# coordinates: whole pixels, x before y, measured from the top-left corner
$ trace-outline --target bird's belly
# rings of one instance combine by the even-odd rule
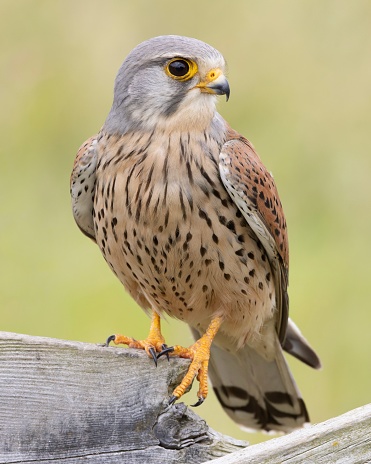
[[[130,203],[130,208],[116,201],[111,205],[98,199],[96,203],[96,230],[97,242],[109,265],[135,300],[144,308],[150,307],[175,317],[202,331],[206,329],[213,315],[224,315],[225,321],[222,327],[237,344],[241,345],[258,333],[263,323],[272,318],[275,306],[275,295],[270,266],[264,250],[232,201],[224,191],[213,197],[195,191],[192,203],[187,202],[185,190],[179,194],[181,186],[175,186],[164,202],[162,197],[148,201],[145,194]]]

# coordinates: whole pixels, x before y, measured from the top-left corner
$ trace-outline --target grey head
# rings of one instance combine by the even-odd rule
[[[197,39],[173,35],[156,37],[148,40],[135,47],[127,57],[121,67],[115,80],[114,97],[113,105],[105,123],[104,129],[108,132],[122,134],[136,130],[151,131],[157,127],[169,130],[178,129],[205,128],[215,116],[216,95],[224,94],[229,97],[229,85],[224,75],[225,63],[222,54],[209,45]]]

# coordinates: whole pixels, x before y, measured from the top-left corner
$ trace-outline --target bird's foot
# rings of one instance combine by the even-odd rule
[[[192,384],[195,376],[199,382],[198,401],[192,406],[198,406],[202,404],[208,395],[208,367],[210,356],[210,352],[211,344],[222,322],[222,318],[219,316],[213,319],[204,335],[192,345],[188,348],[177,345],[162,350],[157,356],[158,358],[163,355],[180,356],[178,357],[187,358],[192,360],[187,373],[180,384],[174,390],[170,399],[169,403],[172,404],[186,392]]]
[[[110,342],[114,342],[116,344],[124,344],[131,348],[142,349],[146,351],[148,355],[152,358],[156,366],[158,357],[157,354],[162,352],[167,355],[168,360],[170,355],[165,353],[168,348],[166,344],[165,345],[165,340],[161,332],[160,323],[160,318],[158,314],[153,310],[152,320],[149,333],[147,338],[143,340],[137,340],[133,338],[122,335],[111,335],[107,340],[105,346],[108,346]]]

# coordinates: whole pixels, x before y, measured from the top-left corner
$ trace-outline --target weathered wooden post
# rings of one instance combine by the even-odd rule
[[[0,332],[0,463],[29,464],[33,463],[74,464],[85,462],[92,464],[200,463],[212,461],[216,464],[299,463],[371,463],[371,405],[364,406],[339,417],[257,445],[246,447],[247,443],[223,436],[209,428],[206,423],[182,403],[168,407],[168,399],[172,390],[182,377],[188,366],[189,360],[172,358],[170,364],[163,358],[155,370],[145,352],[118,348],[104,348],[97,345]]]

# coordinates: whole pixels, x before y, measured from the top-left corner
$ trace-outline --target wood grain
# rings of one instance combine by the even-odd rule
[[[280,464],[284,463],[297,464],[362,464],[371,463],[371,403],[319,424],[312,425],[284,436],[250,447],[215,460],[209,461],[213,464]]]
[[[247,443],[224,436],[209,428],[206,423],[182,403],[168,407],[169,396],[188,368],[189,361],[182,359],[160,359],[157,369],[145,353],[116,347],[104,348],[97,345],[0,332],[0,464],[16,464],[48,463],[61,464],[144,464],[148,463],[175,464],[208,462],[218,464],[276,464],[281,463],[304,464],[363,464],[371,462],[371,404],[359,408],[320,424],[313,425],[287,435],[246,448]]]
[[[196,463],[203,462],[240,448],[247,444],[224,437],[208,428],[207,424],[181,403],[168,407],[168,399],[172,390],[186,372],[189,360],[171,359],[169,364],[165,358],[159,360],[157,369],[144,352],[113,347],[107,348],[85,343],[72,342],[0,332],[0,463],[15,463],[46,462],[76,464],[81,462],[98,463]]]

